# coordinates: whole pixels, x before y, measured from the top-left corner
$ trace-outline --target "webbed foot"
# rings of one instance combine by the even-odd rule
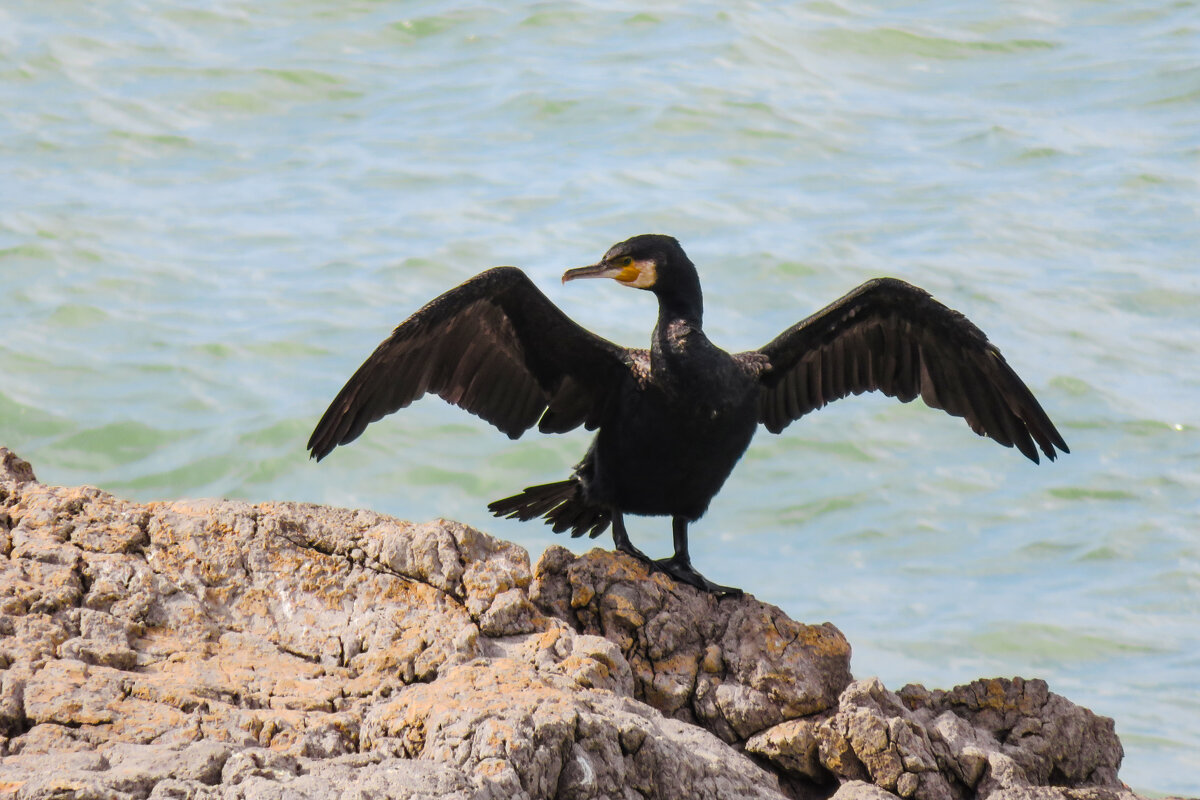
[[[617,542],[616,551],[628,554],[641,562],[654,568],[656,562],[639,549],[626,540],[624,543]]]
[[[672,557],[653,561],[654,567],[678,581],[685,583],[719,597],[739,597],[744,594],[742,590],[735,587],[718,585],[708,580],[693,568],[688,558],[681,559],[678,554]]]

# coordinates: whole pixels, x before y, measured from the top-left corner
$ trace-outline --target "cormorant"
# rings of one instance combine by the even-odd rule
[[[872,279],[756,350],[731,355],[709,341],[702,329],[702,292],[696,269],[674,237],[647,233],[614,245],[596,265],[568,270],[561,279],[606,278],[656,294],[659,311],[649,350],[619,347],[574,323],[516,267],[492,268],[438,297],[400,324],[349,379],[316,426],[307,446],[317,461],[360,435],[368,424],[432,392],[480,417],[515,439],[536,424],[542,433],[565,432],[581,425],[598,433],[568,480],[531,487],[488,506],[495,515],[526,520],[542,516],[555,532],[598,536],[612,523],[615,548],[650,563],[678,580],[720,595],[741,592],[711,583],[692,568],[688,551],[687,526],[702,516],[761,425],[774,434],[804,415],[848,394],[878,390],[907,403],[919,395],[928,405],[965,418],[970,428],[1039,462],[1037,447],[1050,459],[1069,449],[1040,404],[983,333],[962,314],[937,302],[926,291],[894,278]],[[630,542],[622,515],[671,515],[675,554],[653,563]]]

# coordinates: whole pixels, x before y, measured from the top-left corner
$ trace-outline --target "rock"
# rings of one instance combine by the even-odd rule
[[[199,501],[135,504],[90,487],[44,487],[26,462],[0,447],[0,733],[0,794],[22,798],[462,798],[813,798],[896,797],[947,800],[1129,800],[1116,776],[1122,752],[1110,722],[1051,693],[1041,681],[980,681],[942,693],[911,685],[894,694],[876,680],[851,682],[848,644],[834,626],[800,624],[751,597],[717,599],[654,574],[628,556],[598,551],[579,556],[550,546],[533,570],[525,550],[452,521],[415,525],[373,513],[290,503]]]
[[[0,481],[20,484],[23,483],[37,481],[31,465],[6,447],[0,447]]]
[[[872,783],[888,792],[918,800],[950,800],[955,796],[947,778],[941,774],[929,734],[913,717],[896,695],[888,690],[876,678],[854,682],[840,697],[837,713],[817,726],[816,733],[821,763],[834,774],[850,779],[868,778]]]
[[[417,687],[374,709],[364,722],[364,745],[397,748],[404,756],[458,764],[469,773],[475,784],[500,797],[682,798],[781,797],[776,779],[705,731],[667,718],[644,705],[607,689],[589,689],[576,682],[579,673],[540,668],[524,658],[501,658],[451,667],[434,683]],[[565,629],[558,632],[569,648],[576,637]],[[543,640],[538,649],[557,649],[558,642]]]
[[[818,721],[814,718],[800,718],[787,721],[760,732],[747,741],[745,747],[747,751],[767,758],[786,770],[812,780],[827,778],[828,774],[819,757],[819,742],[816,732]]]
[[[758,735],[746,746],[787,769],[816,778],[816,763],[846,783],[842,790],[862,793],[845,787],[864,782],[893,795],[920,800],[956,800],[960,798],[1015,798],[1027,790],[1066,786],[1108,791],[1125,790],[1116,776],[1122,753],[1110,721],[1049,692],[1044,681],[986,679],[945,692],[909,685],[898,694],[887,690],[876,678],[853,682],[842,694],[835,714],[783,724]]]
[[[1124,752],[1115,733],[1113,720],[1096,715],[1049,691],[1045,681],[1016,678],[981,680],[951,690],[930,692],[919,686],[906,686],[898,693],[920,723],[929,729],[932,741],[963,783],[976,787],[982,797],[1002,791],[1052,785],[1121,789],[1123,785],[1116,776]]]
[[[850,679],[850,647],[840,632],[830,624],[816,626],[793,622],[777,608],[748,597],[719,599],[678,584],[660,573],[650,574],[646,566],[628,556],[595,551],[577,558],[560,546],[551,546],[539,562],[530,596],[548,614],[564,619],[581,632],[604,636],[617,644],[632,670],[636,686],[635,697],[675,718],[703,725],[729,743],[740,743],[771,725],[831,708]]]
[[[849,780],[841,785],[833,795],[831,800],[898,800],[898,796],[871,783],[859,780]]]
[[[1000,790],[988,796],[993,800],[1134,800],[1137,796],[1126,788],[1065,788],[1046,786],[1028,786],[1023,788]]]

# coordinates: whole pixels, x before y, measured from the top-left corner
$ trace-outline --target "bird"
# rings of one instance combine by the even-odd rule
[[[557,533],[597,537],[611,525],[614,547],[680,582],[720,597],[741,595],[741,589],[712,583],[692,566],[688,544],[688,526],[702,517],[761,426],[774,435],[808,413],[849,395],[875,390],[907,403],[920,396],[928,406],[963,418],[972,430],[1039,462],[1038,448],[1051,461],[1069,448],[1033,394],[979,327],[918,287],[892,277],[871,279],[754,350],[731,354],[711,342],[703,330],[703,297],[698,271],[675,237],[644,233],[613,245],[596,264],[566,270],[561,282],[603,278],[656,295],[659,314],[647,349],[621,347],[587,330],[565,314],[516,266],[490,268],[434,299],[396,327],[352,375],[318,422],[306,447],[318,462],[337,446],[351,443],[372,423],[431,392],[477,416],[515,440],[536,425],[541,433],[559,433],[582,427],[596,434],[568,479],[530,487],[487,506],[495,516],[528,521],[540,517]],[[675,554],[653,561],[630,541],[624,515],[670,516]]]

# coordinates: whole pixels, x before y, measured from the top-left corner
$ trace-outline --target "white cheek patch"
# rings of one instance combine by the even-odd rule
[[[653,260],[643,260],[634,262],[632,266],[636,268],[638,274],[631,280],[621,282],[625,285],[635,288],[645,289],[653,287],[656,283],[657,279],[656,265]]]

